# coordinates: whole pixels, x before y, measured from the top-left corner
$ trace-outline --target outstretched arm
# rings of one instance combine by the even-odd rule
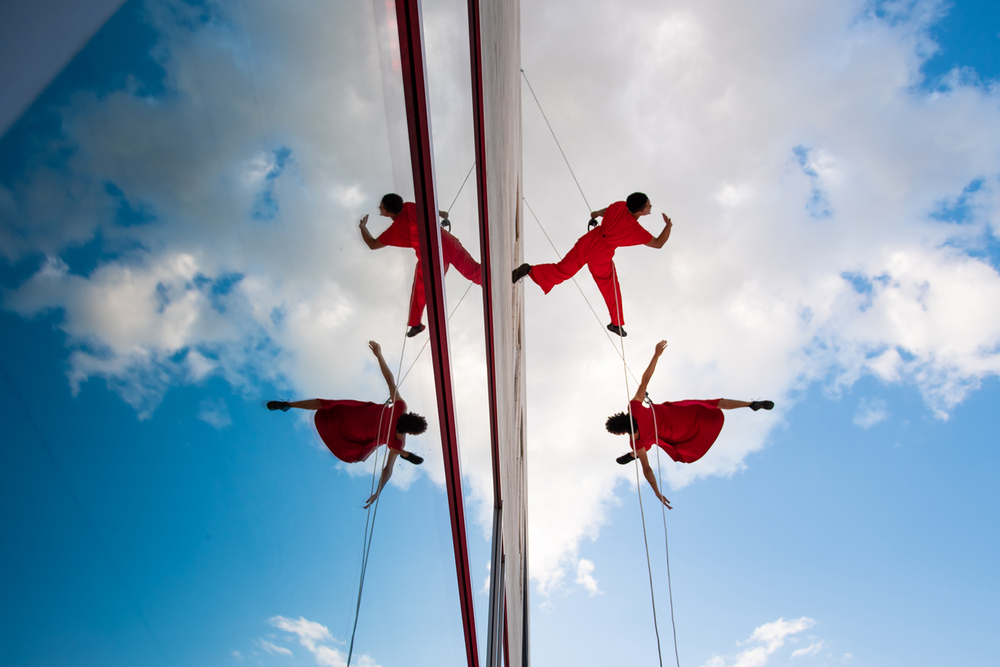
[[[637,389],[636,393],[632,400],[636,401],[640,401],[644,400],[649,382],[655,370],[658,359],[666,348],[668,344],[666,340],[661,340],[656,346],[653,356],[647,368],[643,374],[640,385]]]
[[[670,501],[661,494],[658,488],[655,476],[649,464],[646,449],[638,448],[635,450],[642,467],[644,476],[653,490],[656,496],[668,509],[672,509]]]
[[[374,341],[369,341],[369,346],[379,362],[380,369],[387,384],[390,395],[394,402],[401,399],[397,393],[397,389],[392,372],[389,369],[381,353],[380,345]]]
[[[375,250],[385,247],[385,245],[372,236],[366,226],[367,221],[369,216],[367,214],[362,218],[360,220],[359,227],[364,241],[370,249]]]
[[[363,507],[367,509],[371,505],[376,501],[387,482],[391,477],[395,461],[399,454],[399,451],[390,448],[387,458],[384,465],[378,486],[374,492],[365,503]]]
[[[664,213],[662,215],[664,222],[664,227],[660,234],[649,241],[645,245],[658,249],[663,247],[669,238],[672,228],[672,222],[668,216]]]
[[[603,217],[607,210],[607,207],[606,207],[598,211],[595,211],[591,212],[591,218],[594,218]]]

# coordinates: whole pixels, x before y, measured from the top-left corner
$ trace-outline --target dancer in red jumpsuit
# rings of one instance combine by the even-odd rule
[[[379,206],[380,216],[391,218],[392,224],[376,238],[371,235],[366,226],[369,215],[364,216],[360,221],[360,229],[364,240],[370,249],[375,250],[388,246],[405,247],[413,248],[417,256],[409,315],[407,337],[413,337],[427,328],[421,323],[426,303],[420,257],[415,204],[411,202],[404,203],[399,195],[391,193],[383,197]],[[441,229],[442,250],[446,272],[452,265],[466,278],[477,285],[481,285],[481,267],[464,248],[458,239],[449,232]],[[442,211],[440,215],[447,220],[447,213]]]
[[[365,503],[366,508],[375,501],[391,476],[396,458],[400,457],[416,465],[423,463],[423,458],[404,449],[406,434],[419,435],[426,431],[427,423],[424,417],[408,411],[406,403],[398,394],[393,376],[382,356],[379,344],[371,340],[368,345],[376,357],[389,389],[391,400],[384,404],[363,401],[315,399],[296,401],[268,401],[267,409],[287,411],[290,407],[315,411],[314,421],[320,437],[335,456],[344,462],[351,463],[366,460],[379,445],[386,444],[389,450],[377,489]]]
[[[747,407],[755,411],[773,409],[774,404],[771,400],[747,402],[730,399],[690,400],[653,404],[651,408],[643,405],[647,387],[655,369],[657,361],[668,344],[665,340],[657,344],[653,357],[630,404],[632,429],[629,428],[629,414],[624,412],[608,418],[606,428],[611,434],[622,435],[631,433],[633,451],[618,458],[618,463],[626,465],[638,457],[645,477],[659,500],[670,509],[669,501],[661,494],[647,457],[647,452],[655,443],[675,461],[689,463],[699,460],[716,441],[724,422],[723,410]]]
[[[620,336],[625,336],[621,293],[613,260],[616,248],[637,245],[644,245],[659,249],[667,242],[672,228],[672,221],[663,213],[664,227],[659,236],[654,237],[638,223],[638,218],[649,214],[652,208],[648,198],[644,193],[632,193],[624,202],[616,202],[604,209],[592,213],[592,218],[603,217],[602,223],[580,238],[562,260],[554,264],[523,264],[514,270],[512,276],[514,284],[527,275],[547,293],[556,285],[572,277],[586,264],[605,300],[611,319],[608,329]]]

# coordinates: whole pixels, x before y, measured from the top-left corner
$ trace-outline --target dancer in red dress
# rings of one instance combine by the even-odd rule
[[[585,233],[559,263],[530,265],[526,263],[513,270],[512,276],[514,284],[527,275],[547,293],[556,285],[572,277],[586,264],[605,300],[611,319],[608,329],[620,336],[625,336],[622,299],[613,258],[618,247],[645,245],[657,249],[662,248],[669,238],[672,226],[671,220],[663,213],[664,227],[659,236],[654,237],[638,223],[638,218],[650,214],[651,203],[645,194],[637,192],[630,195],[626,201],[615,202],[606,208],[592,213],[592,218],[603,217],[602,224]]]
[[[638,458],[642,466],[644,475],[659,500],[670,509],[669,501],[661,494],[647,457],[647,452],[655,443],[675,461],[686,463],[697,461],[711,448],[720,433],[724,421],[723,410],[747,407],[755,411],[762,409],[771,410],[775,406],[772,401],[740,401],[731,399],[691,400],[653,404],[651,408],[643,405],[648,383],[654,373],[657,361],[667,346],[665,339],[657,344],[654,354],[630,403],[632,429],[629,428],[629,414],[623,412],[608,418],[606,427],[609,432],[618,435],[631,434],[633,451],[618,458],[618,463],[626,464]]]
[[[391,218],[392,224],[375,239],[366,227],[368,215],[361,218],[359,226],[364,240],[370,249],[375,250],[388,246],[413,248],[417,256],[408,323],[409,329],[406,336],[413,337],[427,328],[421,323],[426,303],[420,257],[415,204],[411,202],[404,203],[399,195],[391,193],[383,197],[379,206],[380,216]],[[446,272],[452,265],[466,278],[477,285],[481,285],[481,267],[464,248],[456,237],[442,228],[441,233],[442,251]],[[441,217],[447,220],[448,212],[440,211]]]
[[[283,401],[268,401],[267,409],[287,411],[290,407],[315,411],[315,424],[320,437],[335,456],[344,462],[351,463],[366,460],[379,445],[386,444],[389,450],[377,489],[365,503],[366,508],[375,501],[391,476],[396,458],[400,457],[416,465],[423,463],[423,458],[404,449],[406,434],[419,435],[426,431],[427,423],[424,417],[408,411],[406,403],[398,394],[393,376],[382,356],[379,344],[371,340],[368,345],[378,360],[381,371],[389,388],[390,400],[384,404],[352,400],[311,399],[291,402]]]

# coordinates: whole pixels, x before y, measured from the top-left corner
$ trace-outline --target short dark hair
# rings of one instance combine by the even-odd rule
[[[385,194],[381,200],[382,205],[386,210],[386,211],[395,215],[401,212],[403,205],[403,199],[400,195],[393,193]]]
[[[629,211],[634,214],[642,210],[649,201],[649,199],[646,194],[639,192],[631,193],[626,200],[626,205]]]
[[[422,416],[412,412],[408,412],[401,415],[397,421],[396,430],[399,433],[404,433],[412,435],[419,435],[425,432],[428,425],[426,419]]]
[[[630,415],[624,412],[620,412],[608,418],[606,422],[606,428],[608,432],[617,435],[622,435],[630,433],[628,427]],[[634,416],[631,417],[632,429],[633,432],[638,430],[638,424]]]

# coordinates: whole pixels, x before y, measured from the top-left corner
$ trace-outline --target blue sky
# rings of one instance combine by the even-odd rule
[[[673,594],[681,661],[696,666],[991,664],[997,613],[996,401],[1000,400],[1000,253],[997,239],[1000,181],[1000,11],[987,2],[858,2],[735,7],[732,3],[627,3],[599,15],[560,1],[522,6],[522,63],[594,208],[645,189],[656,213],[674,217],[675,231],[665,249],[620,251],[630,366],[641,369],[657,339],[672,341],[650,388],[656,399],[773,397],[774,413],[730,414],[720,442],[697,465],[665,465]],[[350,633],[369,477],[329,456],[302,415],[267,413],[260,401],[279,396],[384,399],[385,387],[363,343],[378,338],[397,368],[413,259],[400,249],[368,253],[353,226],[384,191],[410,188],[399,176],[406,149],[393,143],[397,110],[381,77],[385,55],[368,5],[141,2],[127,2],[0,140],[0,412],[4,546],[0,549],[4,663],[14,665],[222,664],[337,665]],[[526,284],[533,661],[652,664],[656,657],[633,471],[612,462],[627,447],[600,428],[622,402],[621,367],[575,287],[564,285],[546,296]],[[381,506],[355,651],[374,665],[457,663],[463,648],[429,363],[420,356],[403,395],[433,426],[411,445],[428,460],[420,470],[401,464]],[[490,489],[481,300],[473,287],[451,322],[472,564],[478,588],[487,576]],[[450,202],[472,162],[464,4],[455,0],[424,3],[440,200]],[[585,207],[530,97],[524,97],[524,194],[562,252],[585,230]],[[664,658],[673,661],[660,514],[646,504]],[[453,232],[475,250],[474,197],[465,189],[452,210]],[[552,251],[529,214],[524,259],[550,262]],[[603,317],[596,288],[584,273],[580,286]],[[456,304],[468,284],[449,276],[450,304]],[[605,31],[608,20],[648,28],[634,33]],[[485,632],[485,590],[477,588],[480,635]],[[416,358],[420,338],[403,349],[404,369]]]

